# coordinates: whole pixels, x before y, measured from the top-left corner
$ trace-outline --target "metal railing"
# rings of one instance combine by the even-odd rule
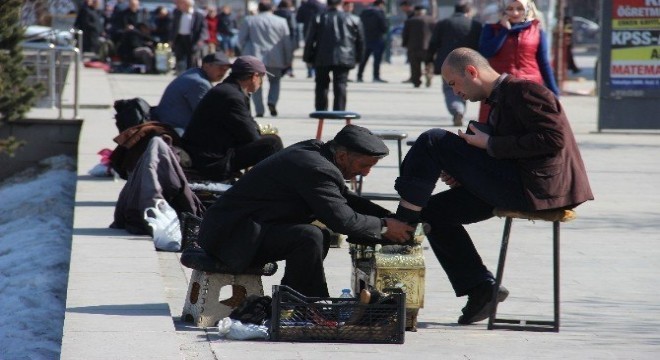
[[[24,62],[25,66],[34,70],[34,74],[28,79],[35,84],[38,83],[43,84],[46,91],[45,96],[38,102],[37,106],[58,109],[58,119],[63,119],[62,105],[62,95],[71,63],[73,63],[74,76],[73,83],[73,119],[78,119],[79,103],[80,73],[82,61],[82,31],[71,29],[70,32],[76,37],[76,45],[59,45],[48,41],[36,42],[27,41],[22,44],[24,56]]]

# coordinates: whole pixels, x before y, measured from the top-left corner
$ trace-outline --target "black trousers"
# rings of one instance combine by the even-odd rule
[[[328,96],[330,80],[330,72],[333,73],[332,78],[334,98],[333,103],[333,110],[345,111],[347,99],[347,88],[348,74],[351,68],[344,66],[325,66],[315,68],[316,73],[315,82],[316,82],[315,95],[315,109],[318,111],[328,110]]]
[[[234,149],[234,156],[230,164],[230,168],[232,172],[239,171],[255,165],[259,162],[283,148],[283,144],[281,139],[278,135],[271,134],[267,135],[264,135],[259,139],[241,147]]]
[[[447,275],[457,296],[466,295],[469,290],[485,280],[493,279],[493,275],[484,264],[464,226],[491,218],[494,207],[518,210],[531,210],[515,161],[510,160],[496,159],[487,154],[485,150],[469,145],[456,134],[440,129],[432,129],[421,134],[407,154],[402,165],[402,175],[395,181],[395,188],[403,199],[423,208],[421,214],[422,220],[431,225],[431,233],[427,235],[431,247]],[[432,194],[442,170],[451,175],[462,185],[448,190]]]
[[[418,51],[408,51],[407,54],[410,66],[411,73],[410,78],[414,86],[420,86],[421,84],[422,68],[422,64],[426,53],[423,49]]]
[[[312,224],[277,224],[269,226],[261,235],[262,239],[260,247],[257,251],[253,260],[253,265],[260,265],[270,262],[285,260],[285,266],[284,275],[281,281],[281,285],[286,285],[307,296],[314,297],[329,297],[328,289],[323,266],[323,261],[327,255],[330,244],[330,232],[326,229],[322,229]]]

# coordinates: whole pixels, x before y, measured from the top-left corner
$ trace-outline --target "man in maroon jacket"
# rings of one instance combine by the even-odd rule
[[[402,199],[397,210],[397,218],[416,224],[421,219],[431,225],[431,232],[427,236],[433,250],[447,274],[457,296],[468,295],[468,300],[458,320],[459,324],[468,324],[487,319],[490,300],[504,301],[509,292],[501,286],[496,299],[491,299],[495,284],[493,275],[484,265],[463,225],[492,218],[494,208],[523,211],[571,208],[593,198],[584,165],[568,120],[559,101],[552,92],[542,85],[496,72],[480,54],[470,48],[457,48],[448,55],[441,69],[442,76],[455,93],[466,100],[475,101],[485,100],[493,105],[487,128],[477,127],[471,123],[467,131],[456,134],[440,129],[432,129],[422,134],[409,151],[403,163],[402,175],[396,180],[395,187]],[[431,195],[438,179],[450,186],[448,190]]]

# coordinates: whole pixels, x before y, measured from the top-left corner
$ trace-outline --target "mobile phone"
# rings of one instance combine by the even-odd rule
[[[470,129],[470,125],[473,124],[475,128],[487,134],[492,134],[492,128],[489,124],[481,123],[475,120],[470,120],[467,127],[466,132],[466,134],[470,135],[474,135],[474,132]]]

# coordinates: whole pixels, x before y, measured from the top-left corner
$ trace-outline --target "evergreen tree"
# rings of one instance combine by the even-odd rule
[[[30,108],[36,99],[38,87],[30,86],[26,81],[31,72],[23,66],[23,57],[21,43],[24,37],[24,30],[20,23],[21,0],[1,0],[0,5],[0,126],[4,123],[21,119]],[[0,154],[4,151],[12,152],[19,144],[16,139],[0,139]]]

